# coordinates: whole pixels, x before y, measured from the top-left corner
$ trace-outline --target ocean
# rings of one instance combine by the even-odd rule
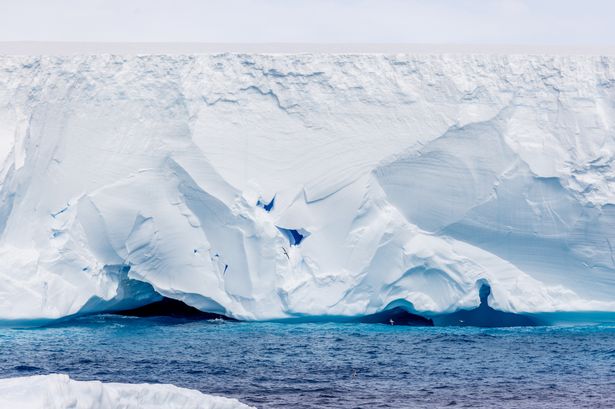
[[[451,327],[410,327],[380,324],[338,323],[252,323],[160,317],[140,318],[111,315],[97,315],[39,328],[16,329],[0,328],[0,377],[55,373],[65,373],[78,380],[139,383],[170,383],[212,394],[234,397],[259,408],[601,408],[615,408],[615,324],[497,328]]]

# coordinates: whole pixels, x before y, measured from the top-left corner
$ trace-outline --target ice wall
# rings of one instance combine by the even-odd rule
[[[200,309],[248,320],[313,315],[365,315],[400,304],[417,313],[447,312],[479,305],[478,288],[484,283],[491,285],[490,306],[509,312],[579,311],[584,310],[615,311],[615,59],[606,57],[561,56],[301,54],[295,55],[223,54],[191,56],[144,56],[0,57],[0,319],[54,318],[77,313],[129,308],[170,296]]]

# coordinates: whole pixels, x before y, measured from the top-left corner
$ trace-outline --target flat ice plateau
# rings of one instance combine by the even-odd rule
[[[66,375],[52,374],[26,377],[0,379],[0,406],[4,408],[21,409],[142,409],[245,409],[252,408],[234,399],[206,395],[194,390],[182,388],[166,384],[138,384],[104,383],[97,381],[76,381],[71,379]]]
[[[0,57],[0,320],[52,319],[75,314],[133,308],[168,296],[205,311],[251,320],[312,316],[360,316],[398,305],[424,315],[478,306],[480,285],[491,285],[490,306],[507,312],[615,311],[615,58],[598,56],[346,54],[222,54],[200,55]]]

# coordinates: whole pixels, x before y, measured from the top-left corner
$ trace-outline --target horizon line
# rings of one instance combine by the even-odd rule
[[[176,55],[187,54],[255,53],[266,54],[300,54],[304,53],[339,54],[464,54],[521,55],[533,54],[540,55],[568,55],[615,56],[615,45],[536,45],[514,44],[443,44],[397,43],[229,43],[197,42],[83,42],[31,41],[0,41],[0,55],[58,55],[95,55],[102,54],[135,55],[170,54]]]

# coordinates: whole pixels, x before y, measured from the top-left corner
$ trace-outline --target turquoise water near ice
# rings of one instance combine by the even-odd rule
[[[302,324],[196,321],[174,318],[140,318],[106,315],[79,318],[66,323],[40,328],[18,329],[0,328],[0,377],[53,373],[66,373],[76,379],[139,383],[171,383],[209,393],[234,397],[260,408],[426,408],[455,407],[492,408],[615,408],[615,324],[514,328],[426,327],[407,327],[376,324],[337,323]]]

